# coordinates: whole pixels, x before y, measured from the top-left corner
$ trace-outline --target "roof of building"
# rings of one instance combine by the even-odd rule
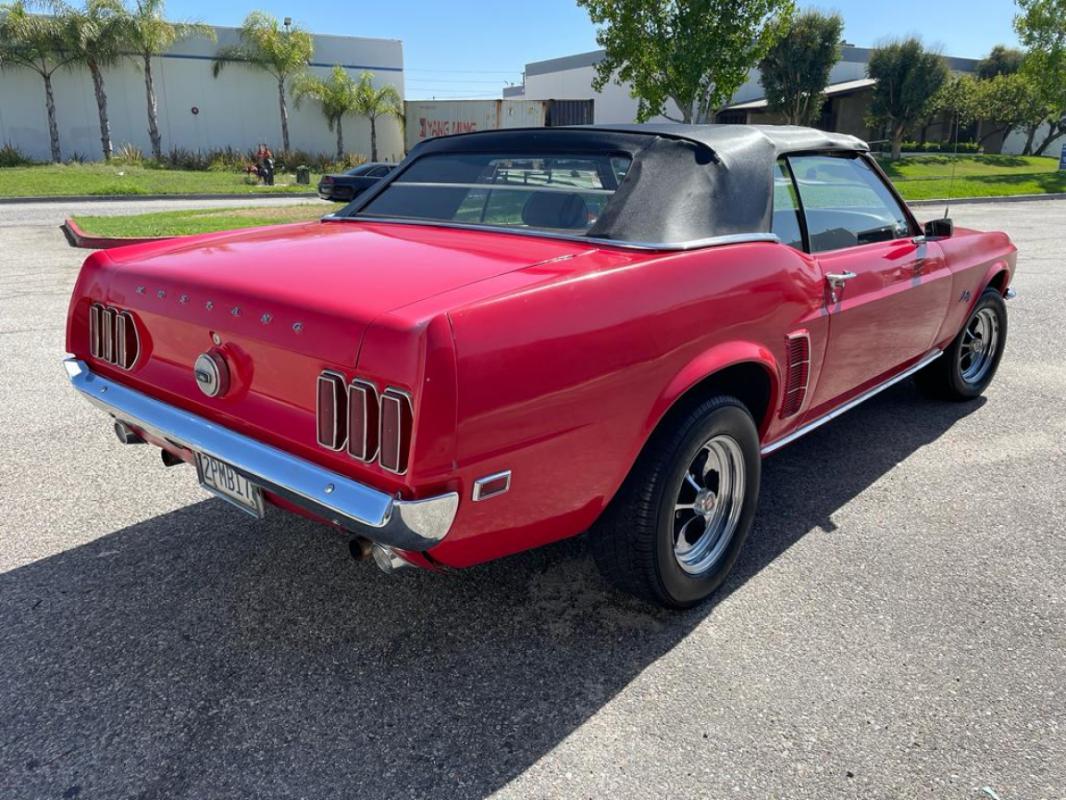
[[[600,49],[526,64],[525,74],[529,76],[546,74],[597,65],[605,56],[605,51]],[[873,49],[844,44],[841,53],[841,61],[863,63],[868,62]],[[974,72],[979,59],[950,56],[944,56],[950,69],[961,72]]]
[[[823,92],[828,97],[840,96],[863,90],[876,84],[878,80],[870,78],[851,80],[828,85]],[[727,106],[724,110],[732,111],[747,110],[760,110],[768,107],[768,101],[764,98]]]

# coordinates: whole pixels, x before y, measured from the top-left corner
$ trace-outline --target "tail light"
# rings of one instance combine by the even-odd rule
[[[379,462],[383,469],[399,474],[407,473],[408,457],[413,419],[413,412],[409,395],[389,387],[383,394],[381,398],[380,429],[380,451]]]
[[[413,432],[413,408],[410,396],[404,391],[390,387],[379,394],[373,383],[357,378],[348,383],[342,375],[326,370],[318,376],[316,408],[317,441],[322,446],[335,451],[345,449],[355,459],[368,463],[377,462],[383,469],[401,475],[407,473]]]
[[[348,388],[348,413],[349,417],[348,451],[351,456],[359,460],[370,462],[378,455],[380,426],[379,403],[376,389],[373,384],[356,379]]]
[[[318,377],[316,407],[317,431],[317,441],[322,446],[335,451],[343,448],[347,438],[347,424],[345,378],[337,373],[325,372]]]
[[[93,357],[113,364],[125,370],[130,370],[135,365],[139,355],[140,345],[136,324],[131,313],[94,303],[89,308],[89,334],[90,352]]]

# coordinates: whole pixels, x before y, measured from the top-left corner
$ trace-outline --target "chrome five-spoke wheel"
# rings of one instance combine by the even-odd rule
[[[972,400],[981,394],[994,378],[1003,353],[1008,331],[1008,320],[1003,296],[997,288],[986,288],[955,337],[946,348],[942,357],[935,360],[915,376],[918,385],[931,396],[943,399],[959,401]]]
[[[736,397],[722,394],[709,397],[680,408],[661,422],[617,495],[591,531],[590,541],[595,559],[606,576],[622,589],[670,608],[687,608],[705,599],[725,581],[752,526],[758,498],[761,470],[758,429],[750,410]]]
[[[674,555],[680,567],[688,574],[700,574],[716,563],[725,551],[738,525],[745,497],[745,472],[743,451],[735,439],[727,435],[716,435],[706,442],[688,467],[674,507]]]
[[[968,322],[963,332],[961,345],[958,352],[959,370],[964,381],[969,384],[979,384],[992,366],[999,342],[999,320],[993,308],[986,307],[978,310]]]

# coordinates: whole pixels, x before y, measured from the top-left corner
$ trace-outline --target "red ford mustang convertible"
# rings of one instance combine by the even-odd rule
[[[421,143],[392,174],[340,212],[319,222],[196,237],[94,253],[81,269],[69,310],[67,370],[74,388],[110,415],[122,442],[158,445],[165,465],[191,464],[205,488],[255,516],[269,504],[325,522],[351,536],[353,555],[372,556],[379,566],[465,567],[589,531],[593,554],[608,578],[632,593],[670,607],[695,605],[722,584],[749,532],[758,500],[761,458],[910,375],[944,399],[973,399],[990,384],[1003,350],[1016,251],[1006,235],[955,229],[947,218],[920,226],[857,138],[794,127],[645,125],[489,131]]]

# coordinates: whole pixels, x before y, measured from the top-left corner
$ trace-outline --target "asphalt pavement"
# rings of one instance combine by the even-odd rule
[[[987,396],[969,405],[931,403],[907,381],[766,460],[758,521],[733,576],[712,603],[681,615],[651,609],[605,586],[581,539],[448,576],[409,571],[390,577],[348,558],[345,540],[325,528],[276,512],[260,524],[200,490],[189,467],[164,468],[154,447],[121,447],[103,416],[72,393],[61,368],[67,301],[84,251],[69,249],[57,227],[69,208],[0,206],[0,682],[0,798],[481,798],[970,798],[1012,800],[1066,797],[1066,367],[1061,333],[1066,327],[1066,201],[958,206],[957,224],[1008,230],[1021,249],[1006,355]],[[115,213],[165,207],[139,202],[112,206]]]

